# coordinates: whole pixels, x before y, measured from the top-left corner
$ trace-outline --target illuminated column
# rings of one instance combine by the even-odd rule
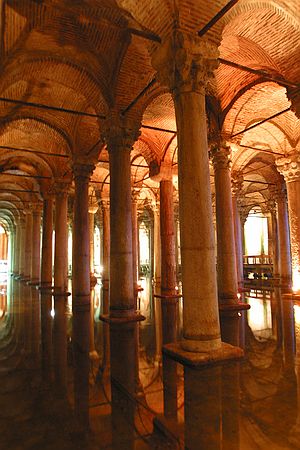
[[[103,243],[102,264],[103,268],[102,275],[102,312],[105,316],[109,314],[109,281],[110,259],[110,220],[109,201],[102,199],[101,203],[103,226]],[[110,363],[110,353],[109,330],[109,326],[106,322],[103,325],[103,351],[102,370],[105,371],[109,367]]]
[[[74,372],[74,387],[75,413],[79,426],[87,429],[89,422],[89,373],[90,363],[89,359],[90,343],[91,336],[90,331],[91,324],[90,320],[91,316],[90,310],[91,306],[90,279],[90,239],[89,216],[89,200],[88,193],[90,177],[95,167],[92,161],[83,161],[79,158],[73,162],[73,169],[75,188],[74,203],[72,263],[72,288],[73,330]]]
[[[67,291],[68,277],[67,279],[68,271],[68,246],[67,223],[67,206],[69,183],[59,181],[54,185],[55,193],[55,238],[54,261],[54,289],[56,295],[60,294],[65,295]]]
[[[243,270],[243,244],[242,233],[241,220],[239,210],[239,205],[241,193],[242,192],[243,176],[240,172],[232,172],[232,206],[233,210],[234,232],[234,236],[236,255],[237,279],[239,288],[243,286],[244,279]]]
[[[279,271],[282,284],[289,286],[291,282],[292,274],[291,260],[290,239],[288,217],[287,201],[285,189],[284,185],[281,185],[274,193],[275,199],[277,203],[277,227],[278,231],[279,251]]]
[[[31,284],[38,284],[40,280],[40,247],[41,225],[41,214],[42,210],[40,205],[35,205],[35,208],[33,210],[33,216],[32,239],[32,252],[31,275]]]
[[[159,201],[156,201],[153,208],[154,226],[153,234],[154,236],[154,279],[156,290],[158,291],[160,290],[161,282],[161,253],[160,230],[160,210]]]
[[[292,261],[292,274],[293,290],[300,291],[300,154],[296,148],[288,157],[276,159],[276,164],[280,172],[284,177],[286,183],[287,191],[288,208],[290,231],[290,238]]]
[[[138,268],[138,215],[137,204],[139,195],[139,191],[133,189],[132,194],[132,242],[133,248],[132,246],[133,264],[133,281],[135,298],[137,298],[138,290],[138,281],[139,277]]]
[[[19,221],[20,227],[20,238],[19,265],[19,274],[21,278],[24,276],[25,266],[25,253],[26,233],[26,215],[22,213]]]
[[[32,251],[32,232],[33,220],[32,211],[27,209],[26,214],[26,222],[25,235],[25,239],[24,246],[25,244],[24,265],[24,275],[23,279],[25,280],[29,280],[30,278],[31,273]]]
[[[273,272],[273,277],[278,279],[279,275],[279,251],[278,232],[276,214],[276,205],[275,200],[269,200],[267,205],[271,216],[268,217],[268,238],[269,254],[272,258]]]
[[[45,195],[43,203],[43,218],[42,239],[41,272],[41,288],[48,288],[52,286],[52,257],[53,249],[52,251],[53,231],[53,202],[54,200],[53,195]]]
[[[216,214],[217,240],[217,264],[218,294],[220,304],[237,304],[237,282],[236,259],[236,252],[234,236],[233,210],[232,205],[231,183],[229,161],[230,148],[225,145],[219,144],[217,147],[211,150],[211,154],[214,168],[215,180]]]
[[[138,136],[136,131],[117,124],[109,127],[107,139],[107,145],[109,153],[110,165],[110,318],[124,318],[135,317],[135,305],[133,287],[132,229],[131,175],[130,153],[133,145]]]
[[[13,271],[14,275],[18,275],[19,273],[20,250],[21,230],[20,220],[19,218],[16,222],[15,231],[14,250],[14,256],[13,261],[14,259],[13,266]]]
[[[89,215],[89,226],[90,246],[90,271],[91,283],[96,285],[97,281],[97,280],[94,274],[94,237],[95,219],[94,221],[95,214],[98,210],[98,206],[89,206],[89,211],[88,209]]]
[[[157,76],[161,83],[169,88],[173,95],[178,135],[178,172],[182,273],[182,281],[184,302],[183,315],[183,340],[180,345],[184,350],[192,352],[207,352],[221,348],[215,260],[215,248],[211,200],[210,177],[208,153],[206,115],[205,110],[205,87],[213,75],[213,70],[217,68],[218,51],[216,46],[193,35],[174,30],[172,37],[165,41],[152,57],[152,63],[157,72]]]

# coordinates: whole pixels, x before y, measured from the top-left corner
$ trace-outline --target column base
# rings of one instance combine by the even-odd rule
[[[31,286],[35,286],[39,285],[39,281],[38,279],[34,280],[35,279],[28,281],[27,284]]]
[[[43,285],[39,284],[41,285],[36,286],[36,289],[42,292],[51,293],[53,292],[54,286],[50,285],[52,284],[47,285]]]
[[[128,323],[144,321],[145,317],[140,314],[136,313],[130,315],[121,317],[116,317],[112,316],[109,314],[104,314],[100,315],[100,320],[111,325],[117,325],[128,324]]]
[[[58,297],[67,297],[71,295],[71,293],[67,291],[57,291],[54,289],[52,290],[53,296]]]
[[[24,282],[28,283],[26,282],[30,281],[30,277],[28,276],[23,276],[25,275],[21,276],[20,276],[19,280],[23,282]]]
[[[172,359],[184,365],[195,368],[200,368],[204,366],[220,364],[230,360],[237,360],[243,358],[244,352],[241,348],[233,346],[229,344],[222,342],[220,348],[212,350],[205,352],[192,352],[184,350],[180,341],[176,343],[167,344],[163,346],[163,353]]]

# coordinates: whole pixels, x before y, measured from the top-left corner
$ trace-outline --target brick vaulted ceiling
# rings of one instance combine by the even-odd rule
[[[132,33],[129,28],[159,35],[162,40],[168,37],[175,25],[192,33],[198,31],[226,4],[227,0],[90,0],[0,0],[0,98],[22,100],[22,105],[0,100],[0,160],[1,164],[0,191],[0,204],[11,205],[40,198],[39,192],[44,191],[52,177],[61,177],[70,175],[70,155],[96,152],[100,160],[93,177],[97,190],[101,180],[109,181],[107,152],[103,144],[103,116],[122,112],[155,76],[151,63],[151,54],[159,44]],[[297,98],[300,76],[300,13],[299,0],[239,0],[231,10],[209,30],[205,37],[218,45],[221,58],[250,68],[262,70],[268,77],[248,72],[221,63],[215,72],[214,93],[219,106],[218,115],[222,134],[232,146],[233,171],[251,172],[251,182],[245,183],[244,191],[254,196],[248,203],[268,198],[268,190],[259,196],[255,193],[262,184],[255,184],[280,178],[275,166],[276,156],[300,147],[300,122],[295,113],[291,110],[237,137],[232,136],[253,124],[291,106],[290,98]],[[176,169],[176,135],[168,132],[142,128],[140,137],[133,150],[133,181],[140,188],[147,188],[155,198],[155,183],[147,178],[148,165],[170,159]],[[176,131],[172,96],[155,81],[151,87],[127,113],[128,118],[136,123]],[[23,102],[36,103],[89,113],[89,117],[29,106]],[[21,190],[33,190],[34,194],[8,192],[13,186]],[[284,80],[295,86],[287,89]],[[37,178],[24,177],[20,175],[33,175]]]

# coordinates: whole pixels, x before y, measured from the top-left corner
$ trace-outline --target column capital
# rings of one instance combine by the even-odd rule
[[[152,56],[152,64],[162,85],[167,86],[171,92],[178,93],[196,91],[202,92],[207,86],[209,82],[213,77],[213,72],[218,66],[218,59],[219,54],[217,45],[210,43],[207,39],[201,38],[191,33],[188,33],[178,29],[175,29],[172,35],[166,40],[162,44]]]
[[[232,194],[237,197],[239,197],[240,196],[242,191],[244,178],[243,177],[243,173],[239,171],[232,171],[231,174],[232,193]]]
[[[42,203],[39,203],[32,205],[32,211],[33,215],[41,215],[43,210],[43,205]]]
[[[137,200],[138,202],[140,192],[139,189],[137,189],[133,188],[132,191],[131,195],[132,197],[132,201],[133,203],[137,203]]]
[[[271,194],[273,199],[278,203],[278,201],[283,201],[287,202],[287,192],[285,183],[279,183],[274,186],[271,186],[270,189]]]
[[[98,210],[98,205],[94,206],[96,205],[90,205],[88,209],[89,214],[93,214],[94,215]]]
[[[103,133],[105,141],[107,145],[108,152],[124,150],[131,151],[135,142],[136,142],[140,135],[139,126],[135,124],[128,121],[114,118],[108,118],[104,125],[104,129]]]
[[[50,189],[50,194],[54,194],[57,196],[66,196],[69,192],[71,185],[70,181],[68,180],[60,179],[56,179],[52,185]]]
[[[97,162],[96,158],[86,157],[88,156],[82,155],[74,155],[73,159],[72,160],[72,169],[74,177],[75,178],[85,178],[89,179],[91,176],[95,168],[95,166]]]
[[[107,210],[109,209],[110,205],[110,201],[107,199],[101,199],[100,204],[101,204],[101,208]]]
[[[295,181],[299,181],[300,179],[300,153],[296,150],[290,154],[285,157],[278,158],[276,161],[276,165],[278,170],[284,177],[286,183],[289,183]]]
[[[230,155],[231,152],[230,147],[225,144],[220,144],[222,145],[213,145],[210,151],[210,157],[212,160],[214,170],[225,169],[229,169],[231,164]]]

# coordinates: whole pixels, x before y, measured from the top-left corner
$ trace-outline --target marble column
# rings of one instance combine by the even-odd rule
[[[53,249],[52,251],[53,231],[53,195],[48,195],[44,197],[43,206],[43,217],[42,240],[42,244],[41,267],[41,288],[48,288],[52,286],[52,257]]]
[[[31,274],[31,284],[38,284],[40,280],[40,248],[41,226],[41,206],[37,204],[33,210],[33,215],[32,238],[32,251]]]
[[[153,230],[154,252],[154,275],[155,291],[159,291],[161,287],[161,243],[160,238],[161,240],[160,231],[160,206],[159,201],[155,201],[157,202],[153,205]]]
[[[236,256],[237,277],[238,287],[242,289],[244,281],[243,268],[243,244],[242,235],[241,220],[239,212],[239,205],[242,188],[243,178],[242,174],[238,172],[232,172],[232,207],[233,211],[234,231],[234,236]]]
[[[25,247],[24,262],[24,275],[23,279],[28,281],[30,278],[31,274],[32,252],[32,234],[33,220],[32,211],[27,209],[26,216],[25,241],[24,243]]]
[[[138,247],[138,215],[137,204],[138,200],[139,192],[133,189],[132,194],[132,245],[133,267],[133,283],[134,289],[135,301],[137,300],[138,290],[138,282],[139,278],[138,267],[138,258],[139,254]]]
[[[276,213],[276,205],[273,210],[271,212],[272,227],[273,235],[273,277],[275,278],[279,278],[279,248],[278,229]]]
[[[13,265],[13,272],[16,277],[19,273],[20,251],[20,245],[21,231],[20,220],[19,218],[16,222],[14,240],[14,246]]]
[[[174,102],[178,137],[178,171],[182,272],[182,284],[184,301],[183,316],[183,339],[181,346],[183,350],[191,352],[210,352],[221,347],[220,327],[219,322],[215,257],[215,250],[212,213],[205,105],[205,88],[217,66],[218,51],[216,46],[193,35],[175,29],[170,39],[166,39],[159,49],[153,54],[152,63],[157,72],[157,77],[163,85],[167,86],[173,95]]]
[[[109,314],[109,281],[110,259],[110,220],[109,201],[102,199],[101,202],[102,215],[103,227],[103,239],[102,246],[103,244],[102,261],[103,270],[102,273],[102,314],[107,315]],[[105,375],[107,375],[108,369],[110,366],[110,349],[109,328],[109,324],[103,322],[103,355],[101,371]]]
[[[94,218],[96,213],[98,209],[98,206],[89,206],[88,212],[89,214],[89,226],[90,246],[90,272],[91,282],[97,282],[96,278],[94,274],[94,234],[95,222]]]
[[[132,232],[131,183],[131,169],[130,154],[133,145],[138,136],[137,132],[130,129],[119,126],[111,126],[107,140],[110,163],[110,318],[117,317],[126,318],[135,316],[135,306],[133,286]]]
[[[274,193],[277,204],[277,226],[278,230],[279,252],[279,270],[281,282],[283,285],[288,286],[291,284],[292,272],[291,259],[290,236],[289,229],[288,214],[287,201],[285,189],[283,185],[278,187],[277,191]]]
[[[284,177],[286,183],[288,206],[289,221],[290,235],[291,252],[292,264],[292,276],[293,290],[299,292],[300,292],[300,149],[294,149],[292,153],[287,158],[279,158],[276,162],[278,169]]]
[[[224,144],[220,144],[211,150],[211,154],[214,167],[216,210],[217,246],[217,267],[218,295],[220,304],[237,304],[237,280],[235,243],[232,200],[230,171],[229,163],[230,148]]]
[[[24,276],[25,266],[25,253],[26,233],[26,216],[23,214],[21,214],[20,221],[20,238],[19,265],[19,276],[22,278]]]
[[[69,183],[57,182],[55,185],[55,236],[54,261],[54,290],[56,295],[60,294],[65,295],[67,291],[68,281],[68,247],[67,224],[67,207]]]
[[[72,274],[73,316],[73,341],[74,363],[74,385],[75,413],[79,427],[82,427],[82,431],[87,430],[89,423],[89,374],[90,362],[89,358],[90,342],[90,243],[89,216],[89,198],[88,193],[89,181],[95,167],[92,161],[83,163],[75,160],[73,164],[73,170],[75,186],[73,226]]]

